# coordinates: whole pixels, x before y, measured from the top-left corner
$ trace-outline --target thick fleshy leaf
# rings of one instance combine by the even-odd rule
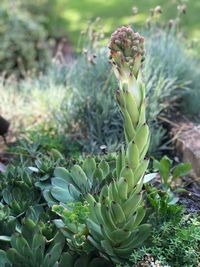
[[[65,168],[61,167],[57,167],[54,172],[54,176],[57,177],[61,178],[67,182],[69,183],[73,183],[73,180],[70,173]]]
[[[61,178],[53,178],[51,181],[53,187],[58,187],[63,189],[64,190],[68,191],[69,183],[65,180]]]
[[[156,178],[156,176],[159,174],[157,173],[152,173],[145,175],[143,181],[143,183],[147,183],[151,181]]]
[[[178,165],[174,168],[173,174],[173,178],[175,178],[182,177],[186,175],[191,171],[192,167],[193,166],[189,163],[182,163]]]
[[[0,241],[9,242],[10,242],[11,238],[10,236],[0,235]]]
[[[60,188],[61,187],[54,187],[51,189],[51,193],[54,198],[58,201],[64,203],[73,202],[74,200],[71,196],[68,190]]]

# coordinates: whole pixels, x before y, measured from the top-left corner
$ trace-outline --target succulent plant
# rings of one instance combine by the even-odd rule
[[[44,196],[50,206],[54,205],[53,210],[62,218],[54,221],[56,225],[66,237],[70,249],[79,253],[85,253],[90,254],[96,248],[99,253],[112,262],[119,263],[128,260],[133,250],[142,244],[149,237],[151,226],[145,222],[146,208],[145,210],[143,192],[144,176],[148,166],[148,159],[145,158],[149,146],[150,138],[150,133],[149,128],[146,122],[145,109],[145,88],[142,80],[141,69],[144,59],[144,38],[134,31],[129,27],[122,27],[113,33],[109,46],[110,50],[110,60],[119,83],[119,88],[116,92],[116,98],[124,119],[124,129],[126,141],[126,147],[122,147],[121,151],[117,155],[115,159],[115,166],[114,171],[105,159],[97,164],[95,158],[90,157],[85,159],[81,165],[75,164],[68,172],[65,168],[59,167],[54,170],[54,176],[51,180],[52,185],[49,189],[44,191]],[[77,213],[69,209],[69,202],[73,203],[78,202],[89,204],[89,211],[83,220],[69,220],[70,217],[76,218]],[[60,202],[56,207],[54,204]]]
[[[9,260],[7,258],[6,252],[2,250],[0,250],[0,266],[3,267],[11,267]]]
[[[34,162],[34,165],[28,167],[29,170],[36,178],[35,186],[41,190],[44,190],[48,188],[50,184],[50,179],[52,178],[54,171],[54,170],[56,167],[64,164],[64,158],[60,153],[60,152],[55,149],[53,149],[47,154],[49,155],[46,155],[38,153],[37,158]]]
[[[29,219],[25,219],[21,232],[16,234],[12,235],[11,242],[11,248],[7,252],[7,259],[11,262],[11,266],[20,267],[54,267],[58,266],[58,264],[62,251],[64,243],[63,237],[58,234],[54,237],[53,241],[48,241],[42,234],[40,230],[39,226]]]
[[[51,180],[51,187],[45,190],[44,191],[44,196],[49,205],[52,206],[52,210],[58,214],[62,218],[60,219],[54,220],[55,225],[62,233],[64,235],[71,250],[80,253],[89,253],[95,249],[87,239],[88,231],[86,223],[86,219],[88,216],[88,204],[85,200],[88,193],[94,194],[98,194],[102,187],[112,176],[112,161],[108,163],[106,160],[97,158],[88,157],[83,161],[81,165],[76,164],[71,167],[70,171],[62,167],[57,167],[54,172],[54,176]]]
[[[85,253],[88,254],[94,250],[94,248],[87,239],[88,231],[86,224],[86,220],[88,217],[89,211],[88,204],[87,202],[81,203],[82,202],[78,202],[74,203],[70,203],[65,206],[63,205],[54,205],[52,209],[55,212],[62,218],[54,220],[54,222],[57,227],[62,233],[65,237],[67,241],[69,247],[72,252],[81,254]]]
[[[29,172],[25,166],[24,165],[17,167],[13,165],[9,165],[4,173],[0,173],[1,186],[0,184],[1,189],[0,194],[2,197],[3,202],[10,207],[13,216],[18,215],[24,212],[28,209],[29,206],[36,202],[40,195],[38,190],[34,187],[34,182]]]
[[[83,161],[82,165],[75,164],[71,167],[70,171],[62,167],[57,167],[54,172],[54,176],[51,180],[51,187],[44,191],[44,196],[46,200],[50,206],[56,204],[60,202],[66,204],[72,202],[76,202],[85,199],[85,196],[89,193],[98,193],[104,183],[104,180],[108,179],[110,175],[110,166],[106,161],[102,159],[98,165],[93,157],[88,157]]]
[[[0,248],[2,248],[6,246],[5,242],[9,242],[10,240],[10,236],[15,232],[16,226],[16,218],[11,215],[10,212],[11,214],[9,207],[4,205],[1,202],[0,205]]]
[[[100,257],[97,255],[93,253],[87,254],[78,255],[70,252],[64,252],[62,256],[60,262],[60,267],[66,267],[66,263],[67,263],[67,267],[107,267],[114,267],[112,263],[107,261],[105,258]]]
[[[43,208],[47,205],[46,204],[46,202],[44,207],[43,207],[43,203],[41,204],[42,203],[29,207],[25,215],[25,218],[28,218],[34,222],[40,229],[40,231],[44,237],[48,240],[52,240],[57,232],[57,229],[52,221],[53,217],[54,218],[53,214],[50,209]]]
[[[142,82],[142,78],[140,69],[144,60],[144,38],[134,31],[129,27],[121,27],[112,34],[111,40],[109,45],[110,53],[110,60],[113,65],[114,72],[119,82],[119,88],[116,93],[116,98],[124,119],[124,129],[126,140],[126,150],[123,147],[116,160],[116,171],[112,181],[104,186],[101,190],[99,197],[94,197],[89,193],[86,199],[90,204],[90,214],[87,223],[88,229],[90,234],[88,238],[93,245],[102,253],[114,262],[119,262],[128,259],[130,255],[136,247],[140,246],[148,237],[150,233],[150,225],[143,223],[145,215],[145,211],[142,188],[143,186],[143,177],[148,166],[148,161],[145,157],[148,149],[150,138],[149,128],[146,122],[145,113],[145,88]]]

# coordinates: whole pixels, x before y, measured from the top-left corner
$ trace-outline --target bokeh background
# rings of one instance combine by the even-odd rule
[[[115,150],[123,139],[121,116],[113,101],[113,93],[116,87],[116,82],[108,62],[107,42],[112,32],[121,25],[131,25],[135,31],[139,31],[143,33],[146,39],[147,58],[144,69],[149,103],[148,108],[148,120],[154,132],[150,152],[160,154],[160,150],[170,151],[169,145],[171,141],[165,121],[173,114],[179,111],[194,121],[199,122],[200,101],[199,76],[200,26],[199,21],[200,1],[186,0],[70,0],[1,0],[0,7],[0,113],[10,121],[11,125],[8,139],[12,142],[23,140],[31,144],[37,141],[38,145],[45,148],[58,147],[67,153],[98,152],[101,145],[107,145],[111,152]],[[5,147],[2,140],[1,146]]]
[[[187,3],[187,16],[183,16],[181,20],[181,25],[190,37],[194,37],[196,38],[200,36],[199,23],[200,1],[188,0],[183,1],[177,0],[108,0],[110,1],[102,0],[34,0],[36,1],[28,0],[1,0],[1,7],[7,7],[13,12],[17,5],[23,14],[26,10],[37,20],[41,21],[48,31],[50,36],[58,37],[67,35],[73,44],[76,45],[80,32],[85,29],[88,20],[98,17],[102,18],[104,30],[107,35],[111,33],[113,29],[123,24],[132,24],[136,27],[143,26],[148,16],[150,9],[159,5],[162,7],[163,14],[162,15],[162,21],[165,22],[176,17],[177,11],[177,5],[183,3]],[[138,9],[138,13],[136,16],[132,16],[132,9],[135,5]]]

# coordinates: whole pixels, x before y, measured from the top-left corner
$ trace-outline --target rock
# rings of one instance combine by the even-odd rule
[[[191,173],[192,176],[199,182],[200,182],[200,127],[194,124],[194,123],[184,119],[184,120],[180,121],[175,124],[178,126],[173,126],[171,131],[173,139],[175,140],[175,146],[178,153],[180,157],[183,162],[190,162],[192,165],[193,169]]]

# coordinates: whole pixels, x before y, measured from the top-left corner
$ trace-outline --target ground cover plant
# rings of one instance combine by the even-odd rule
[[[139,253],[137,252],[132,255],[132,261],[135,262],[142,259],[145,255],[157,255],[156,259],[164,266],[198,266],[200,254],[199,253],[199,233],[200,235],[199,226],[199,219],[193,217],[185,214],[177,223],[171,222],[165,222],[161,225],[155,227],[152,231],[152,245],[149,247],[143,247]]]
[[[124,26],[114,32],[109,43],[110,59],[117,81],[118,86],[115,94],[117,105],[121,112],[123,120],[122,130],[125,136],[120,148],[116,153],[98,156],[92,155],[75,159],[67,160],[56,148],[58,146],[44,141],[41,146],[33,141],[32,146],[24,142],[21,143],[20,154],[0,175],[0,262],[3,267],[50,266],[80,266],[84,267],[126,265],[143,266],[145,260],[154,257],[161,265],[178,266],[197,266],[200,252],[199,241],[199,214],[188,215],[186,210],[177,203],[177,193],[171,184],[173,179],[186,175],[190,168],[188,164],[181,164],[172,169],[172,162],[166,157],[162,158],[160,162],[156,161],[153,166],[160,174],[148,170],[149,159],[146,157],[150,142],[150,131],[146,118],[147,107],[151,104],[147,99],[147,86],[143,81],[142,66],[145,62],[144,37],[130,28]],[[154,185],[153,181],[159,178],[159,185]],[[180,257],[175,257],[178,250]]]

